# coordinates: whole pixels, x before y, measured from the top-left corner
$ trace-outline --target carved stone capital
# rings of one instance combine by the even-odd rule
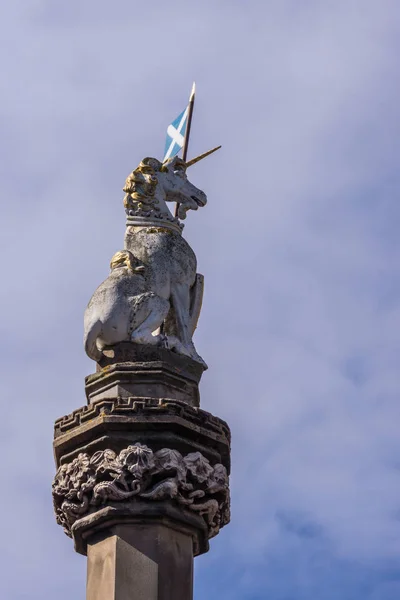
[[[185,514],[188,515],[187,524],[193,527],[193,523],[200,522],[190,516],[201,517],[201,528],[205,530],[207,537],[212,539],[230,519],[229,477],[225,466],[220,463],[212,465],[209,460],[198,451],[183,455],[175,449],[165,448],[155,451],[143,444],[137,442],[122,449],[118,454],[110,449],[100,450],[90,454],[83,452],[70,462],[63,464],[58,468],[53,484],[53,499],[57,522],[63,527],[67,535],[74,537],[74,530],[79,530],[82,521],[94,523],[99,513],[99,520],[110,517],[105,508],[112,507],[114,515],[127,517],[136,515],[144,517],[147,505],[161,506],[161,510],[156,511],[158,516],[171,518],[171,512],[168,508],[182,513],[181,521],[185,521]],[[119,514],[118,507],[119,503],[123,510]],[[199,548],[196,553],[208,550]],[[166,511],[162,508],[164,504],[168,505]]]

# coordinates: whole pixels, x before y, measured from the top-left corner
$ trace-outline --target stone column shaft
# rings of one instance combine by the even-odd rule
[[[105,534],[89,541],[87,551],[88,560],[87,577],[87,600],[193,600],[193,541],[191,535],[160,524],[120,525],[114,527]]]

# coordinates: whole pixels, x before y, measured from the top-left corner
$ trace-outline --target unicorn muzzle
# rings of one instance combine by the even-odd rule
[[[199,207],[203,207],[206,205],[207,199],[206,195],[204,194],[200,194],[196,195],[191,195],[191,199],[194,200]]]

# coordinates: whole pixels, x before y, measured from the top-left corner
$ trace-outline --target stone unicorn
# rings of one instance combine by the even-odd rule
[[[182,236],[182,226],[177,218],[184,219],[188,210],[195,210],[206,205],[207,199],[204,193],[187,180],[186,170],[196,159],[186,163],[177,156],[164,163],[152,158],[145,158],[126,180],[124,205],[127,213],[127,225],[125,237],[125,246],[145,268],[143,275],[146,280],[146,288],[170,303],[170,308],[164,326],[164,333],[167,337],[170,348],[188,356],[206,366],[196,351],[192,339],[200,313],[203,293],[203,276],[196,273],[197,267],[196,256],[186,240]],[[177,202],[179,207],[177,217],[172,216],[166,202]]]
[[[206,368],[206,364],[197,353],[192,340],[201,309],[204,281],[203,276],[197,273],[196,255],[182,235],[183,226],[178,219],[185,219],[187,211],[205,206],[207,199],[205,194],[187,180],[186,168],[207,154],[186,163],[177,156],[163,163],[154,158],[145,158],[126,180],[124,204],[127,215],[127,224],[125,238],[125,250],[116,253],[111,262],[111,273],[95,292],[85,312],[85,348],[88,356],[97,361],[101,358],[103,348],[126,340],[146,344],[160,344],[192,358]],[[178,202],[177,216],[173,217],[166,202]]]

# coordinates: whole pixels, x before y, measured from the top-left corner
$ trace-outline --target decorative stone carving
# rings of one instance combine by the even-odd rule
[[[71,529],[77,520],[110,503],[132,501],[139,499],[151,502],[168,500],[203,517],[208,529],[209,538],[215,536],[230,519],[229,481],[226,468],[221,464],[212,465],[199,451],[182,456],[177,450],[166,448],[154,452],[146,445],[135,443],[122,450],[118,455],[111,449],[98,451],[91,455],[81,452],[71,463],[60,465],[53,483],[53,498],[57,522],[62,525],[67,535],[72,536]]]
[[[143,398],[138,399],[133,397],[106,399],[82,407],[75,410],[70,414],[56,420],[54,434],[56,439],[60,436],[92,421],[100,415],[124,416],[128,414],[132,414],[149,418],[154,417],[162,418],[165,414],[175,415],[188,422],[193,424],[197,431],[201,428],[206,428],[212,432],[229,446],[231,437],[230,431],[226,422],[208,412],[198,408],[194,408],[181,401],[165,399]]]
[[[192,339],[198,320],[202,304],[204,277],[197,273],[197,263],[195,254],[182,235],[182,227],[177,217],[173,217],[167,205],[169,201],[179,202],[178,218],[184,219],[188,210],[196,210],[206,204],[207,199],[205,194],[188,181],[186,174],[186,163],[177,156],[163,164],[153,158],[145,158],[126,180],[124,205],[127,213],[127,226],[125,238],[125,251],[116,253],[111,262],[111,274],[98,288],[90,301],[85,314],[85,350],[92,359],[99,361],[105,346],[127,341],[143,344],[159,344],[191,358],[206,367],[204,362],[195,349]],[[162,326],[162,334],[152,335]]]

